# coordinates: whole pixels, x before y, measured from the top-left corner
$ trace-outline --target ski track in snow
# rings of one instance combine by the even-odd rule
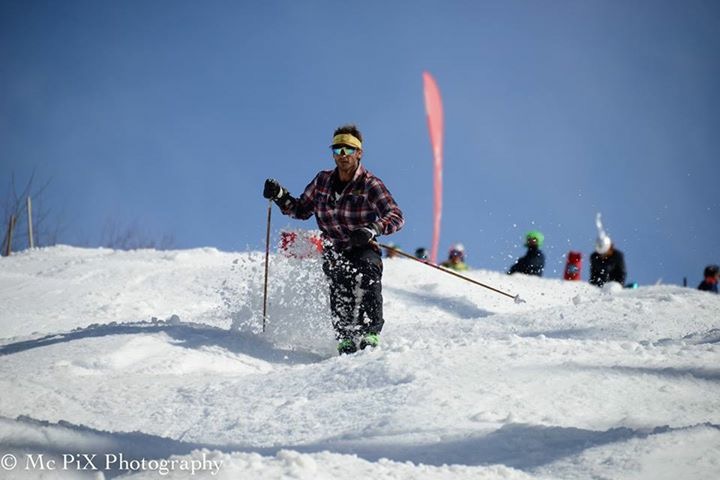
[[[0,390],[0,456],[13,455],[21,464],[2,473],[4,478],[158,478],[157,468],[107,467],[98,472],[67,469],[22,468],[27,458],[62,461],[69,455],[96,454],[99,460],[122,453],[126,460],[176,462],[163,478],[334,478],[440,479],[717,478],[720,462],[720,296],[672,286],[600,289],[581,283],[472,270],[467,275],[525,299],[523,304],[405,259],[385,260],[384,288],[386,324],[379,349],[338,358],[330,325],[327,291],[318,260],[298,260],[272,255],[267,332],[261,333],[263,255],[259,253],[226,253],[211,249],[162,252],[146,250],[128,252],[60,247],[23,252],[0,260]],[[193,475],[181,466],[204,462],[221,462],[220,470],[204,469]]]

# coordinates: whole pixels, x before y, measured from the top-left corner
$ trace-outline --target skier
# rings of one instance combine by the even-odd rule
[[[598,231],[598,236],[596,241],[595,250],[591,255],[590,260],[590,283],[597,286],[601,287],[608,282],[617,282],[624,286],[627,274],[625,262],[623,253],[615,247],[610,238],[604,230],[601,220],[601,215],[599,212],[596,217],[596,224]]]
[[[447,268],[458,271],[464,271],[468,270],[468,266],[465,262],[465,250],[462,244],[459,243],[454,245],[450,248],[447,260],[441,264],[441,266]]]
[[[533,275],[542,276],[545,264],[545,257],[543,253],[540,249],[544,241],[544,235],[538,231],[534,230],[527,233],[525,245],[528,248],[526,254],[518,259],[509,269],[508,274],[512,274],[517,272],[529,275]]]
[[[384,325],[381,281],[383,266],[380,248],[373,240],[376,236],[393,234],[404,225],[403,214],[383,182],[365,169],[361,162],[363,154],[361,133],[355,125],[344,125],[334,131],[331,147],[336,169],[320,171],[297,199],[274,179],[266,179],[263,196],[276,202],[283,214],[299,219],[307,219],[314,214],[324,242],[323,270],[329,282],[332,317],[340,354],[348,354],[369,346],[374,347],[379,344],[379,335]]]
[[[708,265],[704,270],[704,280],[699,284],[698,289],[703,291],[707,291],[711,292],[718,293],[718,283],[720,279],[720,267],[717,265]]]

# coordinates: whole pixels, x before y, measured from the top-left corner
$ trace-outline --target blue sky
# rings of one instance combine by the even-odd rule
[[[473,267],[504,270],[523,252],[523,234],[535,228],[546,234],[547,277],[561,277],[567,250],[583,251],[585,279],[596,233],[593,216],[601,210],[608,233],[626,256],[630,281],[680,283],[685,275],[694,287],[707,263],[719,263],[720,93],[720,4],[713,1],[415,1],[411,2],[251,1],[92,1],[1,1],[0,10],[0,198],[5,198],[10,172],[22,183],[34,170],[39,179],[52,181],[42,200],[64,223],[61,243],[95,246],[108,222],[139,225],[150,236],[174,235],[176,248],[211,246],[226,250],[259,249],[263,247],[267,203],[261,196],[263,179],[274,176],[297,195],[319,170],[333,167],[328,145],[335,126],[355,121],[365,135],[365,166],[385,181],[406,215],[406,227],[398,234],[384,239],[409,251],[431,243],[432,161],[422,96],[422,71],[432,72],[442,92],[445,112],[445,192],[440,252],[443,256],[453,242],[463,242]],[[314,226],[314,222],[297,223],[273,211],[273,228]]]

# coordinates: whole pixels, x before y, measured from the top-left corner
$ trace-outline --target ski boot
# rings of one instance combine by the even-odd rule
[[[379,338],[378,334],[374,333],[368,333],[361,338],[359,345],[359,349],[363,351],[367,346],[375,348],[379,345]]]
[[[339,355],[348,354],[356,353],[358,349],[355,343],[352,339],[344,339],[339,342],[337,347]]]

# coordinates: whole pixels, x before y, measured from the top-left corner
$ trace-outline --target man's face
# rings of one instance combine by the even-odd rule
[[[357,169],[362,155],[362,150],[342,145],[333,146],[333,157],[338,168],[342,172],[347,174],[352,173]]]

